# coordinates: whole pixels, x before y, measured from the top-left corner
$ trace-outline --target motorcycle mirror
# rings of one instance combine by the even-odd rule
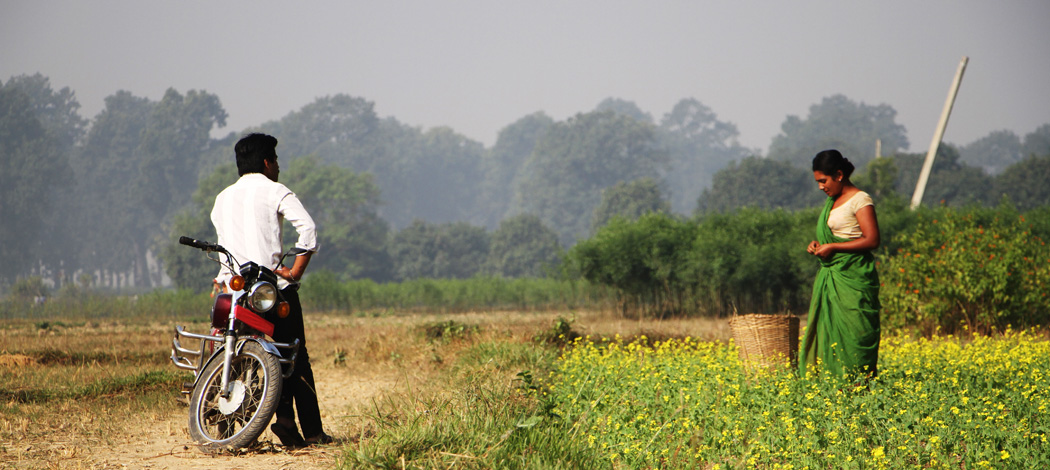
[[[298,247],[294,247],[289,249],[286,253],[282,255],[280,260],[279,265],[283,264],[285,258],[289,256],[297,256],[308,252],[309,251]]]

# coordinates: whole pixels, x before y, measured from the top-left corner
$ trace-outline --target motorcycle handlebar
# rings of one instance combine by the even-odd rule
[[[217,244],[214,244],[207,242],[194,239],[185,236],[181,236],[178,243],[200,249],[206,251],[214,251],[225,252],[224,248]]]

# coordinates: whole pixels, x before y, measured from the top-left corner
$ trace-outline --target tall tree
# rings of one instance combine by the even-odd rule
[[[788,161],[799,167],[809,169],[813,156],[823,149],[837,149],[858,168],[863,168],[874,155],[877,140],[881,140],[881,154],[890,155],[909,146],[905,128],[895,122],[896,112],[891,106],[885,104],[874,106],[854,102],[841,94],[822,99],[821,103],[811,106],[807,118],[803,120],[797,116],[788,116],[781,126],[782,133],[774,137],[767,156],[772,159]]]
[[[1031,156],[1006,168],[1003,172],[994,178],[994,197],[1006,196],[1011,202],[1015,204],[1018,210],[1025,211],[1042,206],[1050,206],[1050,187],[1047,183],[1050,179],[1050,153],[1042,156]]]
[[[630,182],[620,182],[602,191],[600,203],[593,213],[591,234],[594,234],[614,217],[621,217],[631,221],[636,220],[644,214],[652,212],[665,213],[670,212],[670,204],[662,196],[658,182],[652,178],[643,178]]]
[[[664,116],[660,123],[661,139],[667,147],[670,160],[669,169],[664,176],[669,186],[671,209],[679,213],[687,213],[692,211],[702,190],[710,186],[713,175],[731,162],[740,160],[758,152],[742,147],[737,143],[738,131],[734,124],[720,121],[712,110],[695,99],[689,98],[679,101],[669,113]]]
[[[60,140],[47,130],[40,120],[29,96],[15,87],[0,87],[0,202],[0,252],[4,260],[4,268],[0,272],[0,284],[13,282],[16,278],[27,274],[41,263],[40,255],[60,248],[53,246],[38,246],[37,242],[44,235],[46,214],[54,208],[56,188],[64,188],[69,184],[70,168]]]
[[[135,233],[134,251],[138,258],[133,266],[137,282],[156,287],[161,281],[159,272],[148,268],[148,257],[155,254],[164,237],[164,224],[180,209],[189,202],[191,194],[196,187],[202,156],[212,144],[210,135],[212,128],[224,126],[227,115],[217,96],[202,91],[190,90],[185,96],[173,89],[168,89],[162,99],[152,109],[139,145],[137,163],[139,175],[129,183],[138,203],[147,209],[136,217],[132,229]]]
[[[699,198],[697,212],[700,213],[732,211],[744,207],[751,207],[765,209],[799,209],[819,205],[824,196],[819,192],[811,171],[799,168],[788,162],[756,157],[748,157],[738,163],[734,162],[715,174],[711,189],[705,189]]]
[[[434,222],[464,221],[479,224],[483,222],[476,211],[483,175],[484,146],[445,127],[430,129],[422,135],[422,150],[417,161],[412,162],[409,187],[399,188],[400,196],[409,198],[413,208],[413,216]]]
[[[998,174],[1006,167],[1020,161],[1024,156],[1020,137],[1008,130],[999,130],[992,133],[960,148],[959,151],[960,161],[971,166],[977,167],[992,175]]]
[[[238,179],[236,166],[229,162],[215,168],[211,173],[201,178],[192,196],[192,204],[176,214],[173,219],[167,242],[159,249],[159,256],[163,262],[166,272],[176,287],[200,292],[211,288],[212,280],[218,271],[218,266],[197,250],[178,244],[178,240],[182,235],[195,239],[216,242],[217,236],[210,219],[210,214],[217,194]]]
[[[505,217],[509,215],[514,195],[514,189],[519,183],[525,161],[532,153],[541,137],[555,122],[541,111],[526,116],[505,127],[499,132],[496,143],[492,148],[487,159],[486,172],[482,188],[482,196],[479,207],[484,217],[485,226],[492,229]]]
[[[617,98],[610,97],[605,99],[597,105],[594,111],[598,112],[609,111],[628,117],[647,124],[654,124],[654,120],[650,114],[640,109],[634,102]]]
[[[85,226],[91,234],[85,266],[113,273],[132,273],[135,286],[159,286],[162,271],[151,261],[164,239],[173,216],[188,203],[198,180],[202,156],[213,144],[210,134],[213,127],[225,125],[226,114],[216,96],[202,91],[190,91],[185,96],[170,88],[158,103],[122,91],[106,98],[106,107],[96,118],[85,143],[78,173],[80,200]]]
[[[887,197],[897,193],[897,183],[899,176],[899,171],[895,163],[893,158],[879,158],[870,161],[862,171],[856,171],[851,178],[856,185],[874,198]]]
[[[84,136],[87,126],[87,120],[80,116],[79,111],[81,106],[70,87],[64,87],[57,91],[53,90],[49,78],[38,73],[33,75],[23,75],[12,77],[2,88],[17,89],[28,96],[35,116],[39,119],[44,128],[50,131],[62,147],[68,151]]]
[[[343,94],[320,98],[277,121],[272,121],[261,126],[263,130],[277,137],[280,142],[280,152],[293,156],[316,155],[326,162],[339,164],[359,172],[374,172],[376,163],[373,158],[381,156],[376,152],[380,137],[380,120],[375,112],[373,102]]]
[[[317,225],[319,242],[322,250],[311,264],[313,269],[327,269],[346,279],[369,278],[380,282],[390,280],[392,273],[391,264],[385,245],[389,229],[388,223],[380,218],[377,213],[380,201],[380,192],[371,174],[359,173],[333,165],[323,165],[318,157],[303,157],[292,161],[280,180],[296,193]],[[294,245],[295,232],[286,226],[286,246]]]
[[[39,202],[47,204],[48,209],[39,214],[39,223],[46,228],[26,237],[33,245],[24,247],[25,253],[33,253],[37,262],[46,271],[38,274],[49,275],[58,284],[68,279],[76,268],[76,261],[68,249],[56,249],[60,247],[72,247],[75,243],[76,225],[69,222],[75,215],[70,209],[76,197],[69,189],[73,184],[70,161],[75,159],[76,145],[83,137],[88,122],[78,114],[80,106],[73,91],[66,87],[56,91],[52,87],[48,78],[38,73],[33,75],[15,76],[2,85],[3,89],[23,94],[27,97],[32,113],[54,144],[54,155],[36,155],[37,158],[59,158],[55,162],[43,163],[42,170],[49,164],[54,164],[57,171],[45,175],[49,187],[66,189],[50,193]],[[22,181],[34,181],[23,177]]]
[[[954,206],[962,206],[970,204],[984,204],[993,202],[992,190],[993,180],[983,169],[967,165],[960,161],[958,149],[950,145],[940,145],[923,196],[922,203],[931,206],[946,204]],[[900,169],[897,190],[901,194],[909,197],[913,194],[926,154],[898,154],[893,158],[895,165]]]
[[[125,90],[105,98],[105,107],[94,119],[75,165],[77,180],[75,201],[77,224],[80,228],[80,265],[89,272],[101,274],[123,272],[135,263],[138,256],[129,248],[136,244],[138,218],[144,211],[133,189],[136,179],[140,178],[138,160],[141,137],[148,123],[154,104],[145,98],[136,97]],[[145,240],[138,240],[140,247]],[[107,284],[104,278],[98,280]]]
[[[533,153],[526,162],[522,179],[516,193],[517,212],[537,214],[546,225],[557,229],[562,246],[569,246],[579,237],[586,235],[590,228],[590,215],[600,201],[601,190],[622,181],[631,181],[646,177],[657,178],[667,160],[666,154],[658,148],[654,126],[611,112],[607,111],[581,114],[554,125],[544,134]]]
[[[154,217],[162,218],[172,214],[189,200],[192,192],[196,187],[200,158],[213,144],[210,135],[212,128],[224,126],[227,115],[217,96],[201,91],[191,90],[184,96],[173,89],[168,89],[161,101],[151,108],[151,113],[141,136],[138,163],[141,178],[137,178],[135,191]],[[161,221],[148,216],[144,222],[150,226],[154,226]]]
[[[1032,156],[1043,156],[1050,155],[1050,123],[1041,126],[1032,132],[1025,135],[1022,152],[1025,157]]]
[[[412,223],[415,218],[420,218],[413,204],[413,199],[406,194],[406,190],[414,184],[415,172],[415,162],[419,161],[423,152],[422,133],[420,129],[405,125],[392,118],[388,118],[380,122],[380,128],[382,143],[379,152],[380,157],[374,160],[376,164],[367,171],[375,175],[376,182],[383,194],[383,201],[379,212],[381,217],[389,222],[396,228],[402,228]]]

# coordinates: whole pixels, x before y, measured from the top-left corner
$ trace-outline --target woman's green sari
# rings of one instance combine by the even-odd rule
[[[872,252],[858,253],[836,253],[827,260],[821,260],[821,267],[815,280],[805,335],[799,357],[800,372],[805,376],[807,368],[819,365],[837,376],[876,375],[880,332],[879,312],[881,307],[878,296],[880,285]],[[835,199],[828,198],[817,224],[817,241],[821,244],[849,241],[835,236],[826,224]]]

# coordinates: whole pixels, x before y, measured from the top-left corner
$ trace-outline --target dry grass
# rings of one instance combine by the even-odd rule
[[[177,372],[168,360],[174,324],[167,323],[126,323],[103,322],[74,324],[9,321],[0,330],[0,468],[119,468],[123,466],[169,468],[217,465],[215,461],[196,461],[196,452],[178,444],[187,440],[185,428],[185,401],[178,392],[178,382],[189,379],[189,373]],[[688,336],[710,340],[727,340],[730,334],[725,320],[631,320],[601,312],[555,313],[506,312],[476,312],[439,315],[425,314],[355,317],[335,313],[307,315],[307,337],[329,432],[352,443],[371,436],[361,412],[390,394],[437,393],[448,385],[434,380],[468,348],[481,342],[497,340],[527,343],[550,328],[559,318],[570,320],[573,331],[596,338],[616,336],[632,338],[643,334],[654,340]],[[327,450],[299,456],[285,463],[283,454],[269,451],[236,458],[237,466],[252,464],[290,468],[319,468],[331,466],[333,457]],[[442,322],[470,326],[463,335],[428,341],[425,328]],[[188,326],[191,331],[204,331],[205,323]]]

